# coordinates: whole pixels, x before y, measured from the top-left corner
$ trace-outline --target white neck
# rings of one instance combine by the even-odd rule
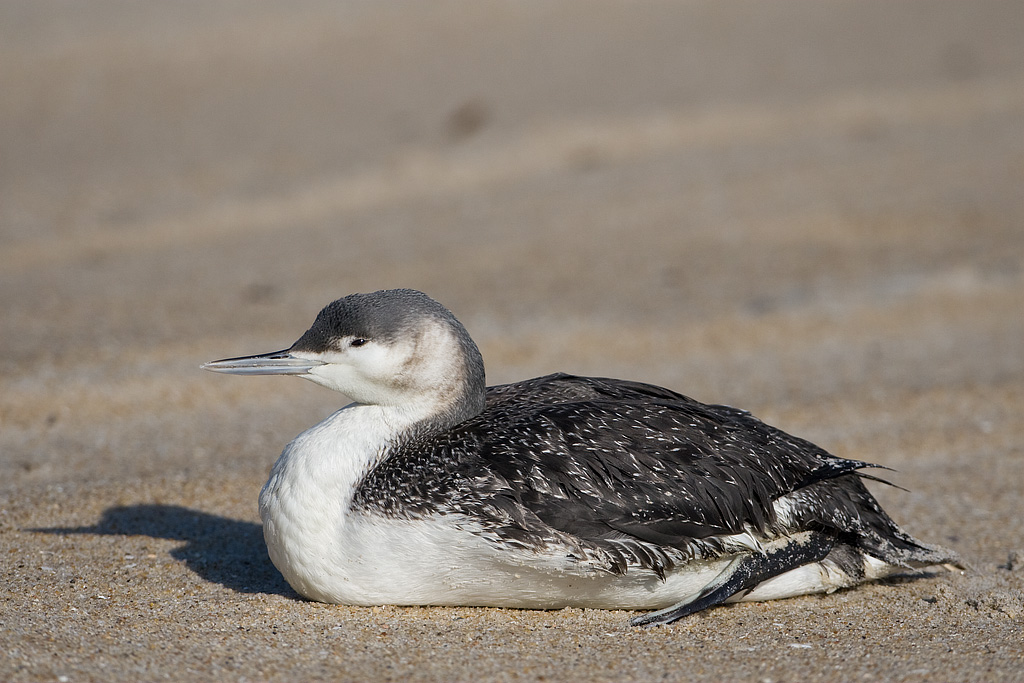
[[[374,466],[380,462],[389,447],[417,424],[430,417],[431,413],[426,404],[404,404],[400,406],[368,405],[353,403],[338,411],[320,423],[303,432],[287,445],[274,466],[266,488],[274,485],[276,480],[286,479],[291,484],[298,478],[308,480],[313,489],[328,491],[335,502],[343,499],[346,506],[350,502],[356,486]]]
[[[288,444],[274,466],[269,479],[261,491],[259,504],[266,542],[272,560],[294,587],[305,595],[315,597],[318,589],[313,578],[325,569],[319,565],[326,559],[318,549],[334,548],[347,522],[350,507],[356,488],[373,467],[379,463],[391,445],[413,426],[431,415],[421,405],[388,406],[353,404],[338,411],[319,424],[305,431]]]

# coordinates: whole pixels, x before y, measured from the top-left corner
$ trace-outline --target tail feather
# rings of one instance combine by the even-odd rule
[[[799,490],[789,497],[793,508],[793,522],[796,526],[830,531],[836,534],[846,543],[889,564],[901,567],[916,568],[944,564],[961,566],[958,556],[950,550],[921,542],[902,530],[884,511],[865,486],[862,478],[877,479],[860,473],[850,473],[819,482]]]

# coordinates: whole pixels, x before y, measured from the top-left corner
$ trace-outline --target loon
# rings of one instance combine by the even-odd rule
[[[547,609],[573,607],[651,611],[631,620],[634,625],[665,624],[721,603],[770,600],[840,589],[913,568],[960,564],[953,552],[917,541],[895,524],[866,489],[860,469],[879,466],[838,457],[732,407],[705,404],[658,386],[623,380],[557,374],[487,388],[481,354],[465,328],[448,309],[418,290],[398,289],[348,295],[322,308],[311,327],[286,351],[207,362],[202,368],[223,373],[297,375],[345,395],[354,401],[288,443],[258,497],[268,555],[290,585],[308,600],[351,605],[449,605]]]

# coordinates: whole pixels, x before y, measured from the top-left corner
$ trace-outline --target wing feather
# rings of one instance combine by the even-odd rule
[[[754,531],[765,533],[776,523],[773,501],[801,488],[857,470],[867,464],[838,458],[810,443],[769,426],[740,409],[701,403],[661,387],[616,380],[555,375],[489,389],[486,410],[448,432],[410,442],[378,467],[360,487],[354,504],[387,509],[393,514],[410,515],[463,511],[478,520],[487,520],[496,535],[522,544],[553,535],[569,539],[605,562],[609,571],[625,571],[623,562],[663,572],[677,560],[686,560],[720,544],[720,537]]]

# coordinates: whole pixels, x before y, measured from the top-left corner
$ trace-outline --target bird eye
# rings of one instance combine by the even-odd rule
[[[368,340],[364,338],[356,338],[351,340],[350,345],[355,347],[362,346],[368,343]]]

